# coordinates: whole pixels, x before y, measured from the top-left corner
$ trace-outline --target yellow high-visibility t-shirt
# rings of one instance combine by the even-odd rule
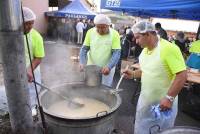
[[[33,57],[39,58],[43,58],[45,55],[43,42],[43,38],[42,37],[35,29],[31,29],[31,31],[27,34],[29,45],[31,55],[31,59],[35,58]],[[26,39],[25,35],[24,38],[25,52],[26,62],[26,66],[29,66],[30,62],[29,57]]]
[[[89,46],[90,48],[90,50],[88,52],[88,59],[87,64],[89,65],[94,64],[102,67],[107,65],[112,55],[112,50],[115,49],[121,49],[120,42],[120,37],[117,31],[111,28],[109,30],[109,34],[103,35],[98,34],[98,33],[95,27],[91,29],[87,32],[84,42],[84,44],[82,45]]]
[[[200,40],[198,40],[192,43],[190,48],[189,51],[191,53],[200,53]]]

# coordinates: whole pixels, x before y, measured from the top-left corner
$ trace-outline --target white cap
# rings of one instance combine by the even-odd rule
[[[23,10],[24,18],[25,22],[32,21],[36,19],[36,15],[35,14],[30,8],[24,7],[23,6]]]
[[[137,23],[132,27],[133,34],[134,33],[144,33],[153,31],[157,31],[155,29],[155,26],[151,23],[147,21],[141,21]]]
[[[109,17],[103,14],[99,14],[95,16],[94,20],[94,24],[102,24],[111,25],[111,21]]]

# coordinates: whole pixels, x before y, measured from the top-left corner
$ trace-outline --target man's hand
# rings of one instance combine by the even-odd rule
[[[84,65],[83,64],[79,64],[80,73],[81,72],[85,71],[84,70]]]
[[[34,71],[41,62],[42,60],[42,58],[38,58],[34,57],[33,61],[32,59],[32,65]],[[27,72],[28,82],[33,82],[33,76],[32,72],[31,65],[27,68]]]
[[[103,67],[101,71],[102,74],[107,75],[110,73],[110,69],[107,67]]]
[[[170,110],[172,107],[173,102],[172,102],[168,99],[167,98],[163,98],[160,102],[160,107],[162,112],[163,111]]]
[[[29,69],[27,71],[28,82],[32,82],[33,80],[33,76],[32,71],[33,70]]]
[[[124,69],[126,70],[122,70],[122,74],[124,74],[124,78],[128,79],[132,79],[133,77],[133,71],[129,69]]]

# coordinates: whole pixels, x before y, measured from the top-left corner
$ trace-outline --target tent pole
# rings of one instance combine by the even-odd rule
[[[196,40],[200,40],[198,38],[200,35],[200,22],[199,25],[198,30],[196,36]]]

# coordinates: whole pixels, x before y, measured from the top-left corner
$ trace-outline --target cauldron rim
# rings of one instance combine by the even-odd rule
[[[75,118],[58,115],[54,113],[51,112],[44,107],[43,108],[44,113],[52,117],[57,118],[65,119],[70,120],[82,120],[99,118],[110,115],[111,114],[117,110],[120,106],[122,102],[121,98],[119,94],[113,94],[107,90],[102,90],[102,89],[98,92],[103,92],[107,93],[106,92],[116,96],[117,101],[115,106],[111,108],[111,110],[104,114],[97,116],[83,117],[79,117]],[[41,97],[47,92],[49,91],[45,89],[44,90],[40,92],[39,97],[40,101],[41,99]],[[52,88],[52,89],[60,87],[61,85],[57,86],[56,86]],[[66,83],[70,85],[72,84],[72,85],[75,83]],[[79,83],[77,84],[81,84],[83,83]],[[64,84],[61,86],[65,85],[67,84]]]
[[[164,131],[159,132],[159,134],[163,134],[168,132],[171,131],[181,129],[186,130],[184,129],[191,130],[196,130],[200,132],[200,128],[199,127],[189,126],[175,126],[175,127],[163,130]]]

